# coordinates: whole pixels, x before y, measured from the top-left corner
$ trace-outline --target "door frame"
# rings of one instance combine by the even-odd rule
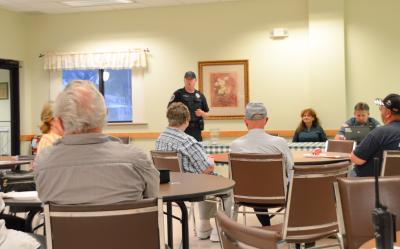
[[[20,117],[19,82],[19,71],[20,65],[19,61],[12,60],[0,59],[0,69],[10,70],[10,85],[9,83],[10,91],[10,110],[11,130],[10,139],[11,151],[11,155],[20,155]]]

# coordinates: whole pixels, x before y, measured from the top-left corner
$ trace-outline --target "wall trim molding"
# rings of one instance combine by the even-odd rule
[[[160,136],[160,132],[130,132],[128,133],[106,133],[106,134],[117,137],[128,137],[132,139],[156,139]],[[220,138],[232,138],[239,137],[245,135],[248,131],[220,131]],[[267,133],[278,136],[288,138],[293,137],[294,133],[294,130],[266,130]],[[328,129],[324,131],[328,137],[334,137],[339,129]],[[31,141],[34,135],[28,134],[19,136],[21,142],[27,141]],[[210,131],[203,131],[202,134],[203,138],[210,138]]]

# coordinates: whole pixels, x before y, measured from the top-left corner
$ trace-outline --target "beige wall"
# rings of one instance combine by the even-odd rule
[[[360,101],[365,101],[370,105],[372,115],[379,119],[379,112],[373,103],[374,98],[379,97],[383,97],[392,92],[400,93],[400,31],[399,27],[400,19],[400,1],[394,0],[346,0],[346,56],[348,113],[351,114],[353,106]]]
[[[274,129],[294,129],[297,124],[300,110],[310,105],[309,99],[308,34],[307,0],[255,1],[251,0],[238,2],[215,4],[196,5],[177,7],[58,15],[29,15],[29,62],[31,66],[32,104],[35,102],[31,117],[32,131],[38,132],[36,125],[39,121],[40,106],[49,92],[48,73],[42,70],[42,59],[37,58],[38,54],[44,51],[89,51],[146,47],[150,49],[149,64],[148,70],[144,75],[144,94],[146,97],[145,120],[149,125],[123,126],[110,128],[106,131],[133,132],[141,131],[146,132],[161,131],[166,127],[165,108],[173,91],[182,86],[183,73],[188,70],[197,71],[197,62],[203,60],[248,59],[250,67],[249,76],[250,100],[265,102],[271,115],[270,127]],[[242,120],[234,121],[206,121],[206,129],[217,127],[226,130],[245,130]],[[277,27],[284,27],[289,29],[289,38],[282,40],[272,40],[269,36],[270,31]],[[152,147],[153,141],[141,143],[146,148]]]
[[[23,60],[25,77],[22,83],[22,134],[37,133],[41,106],[49,97],[49,74],[42,70],[42,59],[38,58],[39,53],[46,51],[68,52],[73,51],[92,51],[146,47],[150,49],[149,68],[144,75],[145,117],[146,125],[114,126],[106,129],[111,132],[161,132],[167,124],[164,118],[165,107],[173,91],[182,85],[183,73],[188,70],[197,71],[197,61],[206,60],[249,59],[249,76],[250,100],[265,102],[270,114],[269,128],[274,129],[294,129],[299,121],[299,111],[307,107],[314,107],[322,119],[323,127],[327,129],[337,128],[347,116],[351,115],[353,106],[359,99],[372,105],[374,96],[383,96],[391,91],[400,92],[398,68],[400,33],[398,28],[400,3],[396,0],[245,0],[237,2],[117,11],[53,15],[17,14],[0,10],[0,26],[3,33],[11,35],[0,48],[0,57]],[[241,120],[225,121],[206,121],[206,129],[217,128],[224,130],[245,130]],[[290,30],[288,39],[272,40],[269,36],[270,30],[281,26]],[[147,150],[153,147],[153,140],[142,141],[138,140],[138,144]],[[2,23],[14,20],[11,29]],[[377,116],[377,109],[372,107],[372,114]]]

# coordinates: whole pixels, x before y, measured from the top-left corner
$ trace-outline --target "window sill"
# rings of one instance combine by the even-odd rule
[[[148,123],[143,121],[141,122],[136,121],[138,122],[129,122],[113,123],[107,123],[106,127],[107,125],[107,127],[112,126],[120,126],[135,125],[148,125]]]

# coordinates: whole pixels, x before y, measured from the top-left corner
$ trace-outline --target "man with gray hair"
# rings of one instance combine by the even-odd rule
[[[249,103],[246,107],[245,118],[244,122],[248,130],[247,134],[233,141],[231,145],[231,152],[236,153],[269,153],[273,154],[278,153],[282,154],[286,165],[287,175],[293,166],[293,159],[286,140],[279,137],[270,135],[265,132],[264,128],[268,120],[267,111],[265,107],[262,103]],[[257,217],[263,226],[270,226],[270,217],[267,215],[263,215],[257,214]],[[257,212],[266,212],[267,208],[253,208]]]
[[[108,136],[102,133],[103,128],[106,123],[107,111],[103,97],[91,82],[85,81],[73,81],[57,97],[54,108],[54,115],[56,120],[64,130],[64,137],[56,142],[53,147],[46,148],[35,160],[36,184],[39,197],[43,202],[50,202],[60,204],[109,204],[137,200],[148,197],[157,197],[159,188],[159,173],[141,150],[129,145],[122,144],[119,139]]]

